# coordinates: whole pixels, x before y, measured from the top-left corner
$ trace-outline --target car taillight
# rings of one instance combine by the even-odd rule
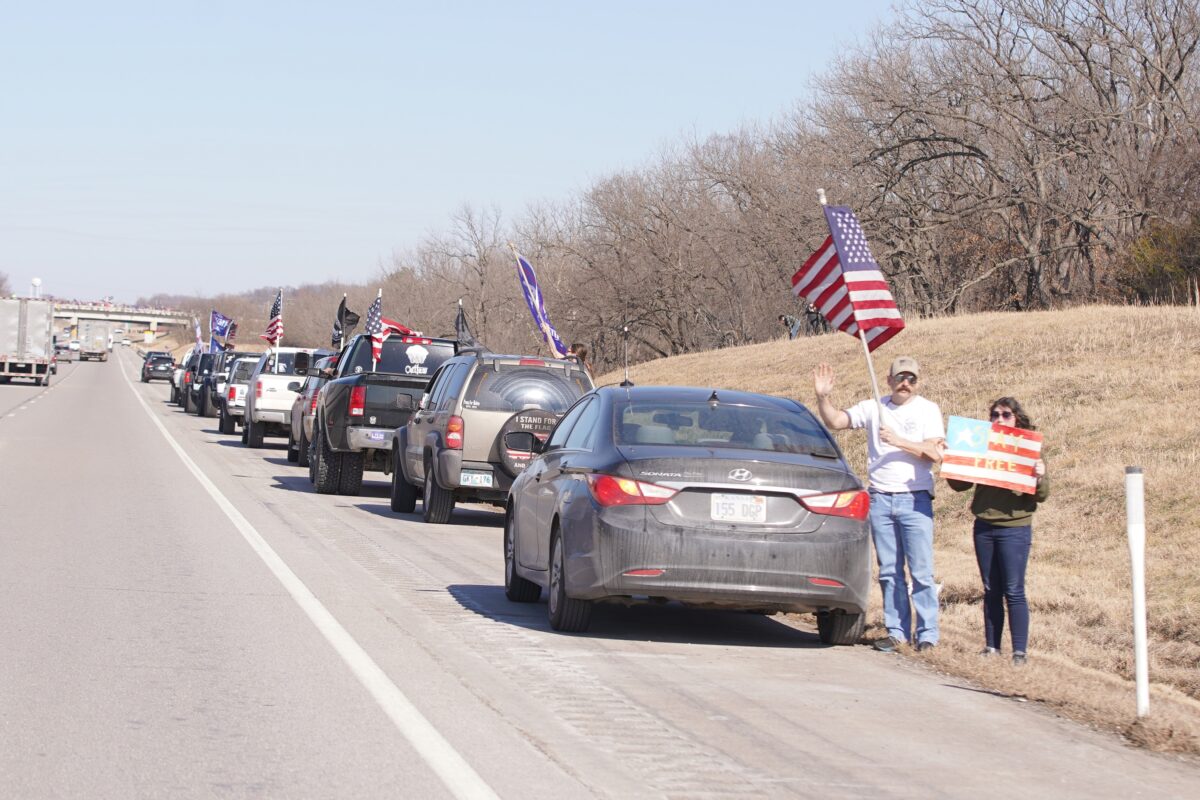
[[[363,416],[365,412],[365,402],[366,386],[356,386],[351,389],[349,401],[349,416]]]
[[[624,505],[659,505],[667,503],[677,494],[676,490],[650,483],[642,482],[631,479],[599,474],[588,474],[587,479],[592,496],[598,504],[605,507]]]
[[[535,366],[546,367],[546,362],[541,359],[524,358],[519,360],[519,365],[524,366]]]
[[[263,386],[261,378],[256,380],[255,385],[255,398],[261,398],[263,393]]]
[[[184,377],[184,384],[190,384],[192,379],[192,372],[185,372]]]
[[[451,449],[462,449],[463,445],[464,422],[462,418],[457,416],[451,416],[447,422],[446,437],[446,446]]]
[[[311,400],[309,414],[315,414],[317,405],[318,396],[314,393]]]
[[[857,520],[864,520],[868,517],[869,505],[869,495],[866,491],[858,490],[851,491],[806,496],[800,499],[801,504],[811,512],[819,514],[851,518]]]
[[[237,391],[235,386],[230,386],[228,390],[227,398],[230,402],[236,400]]]

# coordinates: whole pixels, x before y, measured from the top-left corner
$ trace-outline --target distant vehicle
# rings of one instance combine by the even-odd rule
[[[507,447],[505,440],[509,434],[523,430],[545,440],[564,412],[594,387],[588,372],[576,361],[472,351],[449,360],[439,369],[406,426],[398,429],[394,440],[391,503],[393,511],[412,512],[420,488],[425,522],[447,523],[458,500],[476,500],[503,505],[515,477],[524,469],[530,454]]]
[[[303,467],[310,466],[309,451],[319,391],[330,378],[338,360],[338,356],[328,356],[317,361],[314,366],[306,370],[306,376],[293,403],[290,415],[290,430],[288,439],[288,460],[294,462]]]
[[[256,354],[239,358],[233,363],[226,385],[225,396],[218,407],[219,429],[222,434],[234,434],[244,415],[245,402],[249,380],[260,357]]]
[[[205,381],[212,376],[217,354],[205,352],[193,355],[189,371],[185,376],[184,384],[187,389],[184,401],[185,413],[194,413],[200,416],[207,416],[208,393]]]
[[[264,436],[288,436],[290,431],[290,410],[300,384],[297,378],[302,376],[295,371],[295,362],[298,355],[303,353],[309,361],[315,353],[318,358],[332,354],[328,349],[283,347],[271,350],[261,356],[249,381],[244,418],[244,443],[253,448],[262,447]]]
[[[141,381],[146,384],[152,380],[161,380],[170,381],[175,365],[172,357],[168,354],[162,355],[153,355],[144,361],[141,372]]]
[[[121,345],[127,347],[131,345],[132,343],[130,339],[128,338],[123,338],[121,341]]]
[[[183,400],[182,385],[187,363],[191,360],[196,349],[195,344],[186,350],[181,360],[177,362],[172,374],[170,402],[181,406]]]
[[[80,321],[80,361],[92,360],[107,361],[112,347],[112,324],[103,320],[84,320]]]
[[[69,340],[68,347],[69,351],[77,352],[81,350],[81,342],[77,339]]]
[[[152,357],[157,356],[165,356],[173,360],[173,357],[170,351],[156,350],[142,352],[142,356],[143,360],[147,360]]]
[[[698,606],[759,611],[815,612],[821,642],[840,645],[854,644],[862,634],[871,580],[867,493],[831,437],[811,412],[795,401],[755,394],[693,387],[606,387],[586,395],[563,417],[544,446],[530,433],[510,433],[508,445],[536,455],[510,488],[504,534],[505,592],[515,602],[533,602],[547,588],[550,625],[558,631],[586,631],[595,602],[663,598]]]
[[[53,302],[30,298],[0,298],[0,382],[9,383],[13,377],[30,379],[39,385],[48,385],[52,374],[56,371],[53,329]]]
[[[359,495],[365,470],[391,471],[393,431],[406,423],[437,369],[456,353],[456,343],[449,339],[436,339],[417,336],[394,336],[384,341],[378,362],[372,363],[371,337],[359,334],[346,346],[333,379],[319,393],[310,459],[314,462],[311,469],[314,485],[319,494]]]

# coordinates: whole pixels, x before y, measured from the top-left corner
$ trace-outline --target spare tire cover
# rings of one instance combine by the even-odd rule
[[[516,413],[505,422],[498,435],[497,445],[502,469],[511,477],[515,477],[521,473],[532,459],[532,453],[510,450],[506,444],[506,435],[513,432],[530,432],[542,442],[546,441],[550,433],[562,415],[557,413],[538,409],[527,409]]]

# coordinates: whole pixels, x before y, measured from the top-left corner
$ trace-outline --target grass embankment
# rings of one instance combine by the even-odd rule
[[[910,322],[906,330],[876,353],[876,370],[882,377],[893,357],[910,353],[922,363],[922,392],[940,405],[943,414],[983,418],[991,399],[1006,394],[1021,399],[1044,437],[1053,495],[1037,514],[1027,584],[1031,613],[1030,660],[1026,668],[1013,668],[1007,658],[987,660],[977,656],[983,645],[982,592],[971,541],[970,493],[955,493],[940,481],[934,511],[937,578],[942,584],[942,646],[919,657],[937,669],[963,676],[991,689],[1041,702],[1085,723],[1119,731],[1134,741],[1157,750],[1200,754],[1200,492],[1196,490],[1200,453],[1200,312],[1185,308],[1089,307],[1053,312],[978,315]],[[871,395],[860,344],[842,333],[689,355],[640,364],[630,370],[634,383],[712,385],[793,397],[812,407],[811,368],[823,360],[836,369],[835,400],[842,408]],[[1126,539],[1124,468],[1129,464],[1145,468],[1151,715],[1140,723],[1135,718],[1129,557]],[[865,475],[866,445],[862,431],[837,434],[859,475]],[[868,639],[883,633],[877,591],[869,617]],[[621,380],[615,372],[600,381]]]

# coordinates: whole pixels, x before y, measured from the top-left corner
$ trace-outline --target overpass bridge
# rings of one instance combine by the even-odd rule
[[[54,313],[56,331],[66,329],[73,333],[77,330],[80,322],[84,320],[100,320],[110,322],[129,331],[143,332],[148,330],[152,332],[152,337],[157,338],[162,332],[163,328],[190,326],[193,318],[191,314],[178,311],[100,303],[77,303],[54,301]]]

